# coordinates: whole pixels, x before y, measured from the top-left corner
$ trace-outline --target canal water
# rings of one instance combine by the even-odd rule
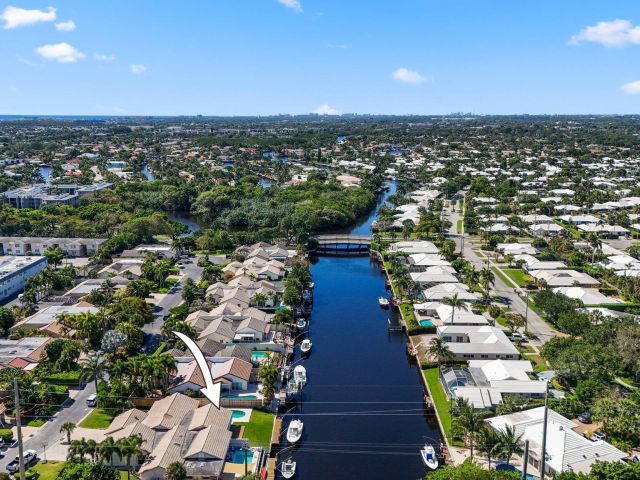
[[[426,415],[418,367],[410,362],[406,354],[406,336],[401,332],[388,331],[388,318],[395,313],[379,307],[377,299],[382,295],[389,296],[379,266],[366,256],[319,257],[311,266],[315,288],[309,335],[313,345],[309,357],[298,362],[306,368],[308,381],[303,390],[301,403],[283,418],[285,426],[295,417],[304,421],[304,433],[298,447],[281,452],[279,462],[291,455],[297,463],[296,478],[304,480],[349,479],[419,479],[426,473],[419,456],[419,450],[426,441],[438,446],[440,439],[434,418]],[[375,218],[375,212],[351,231],[355,234],[370,233],[370,227]],[[396,190],[394,183],[379,203]]]

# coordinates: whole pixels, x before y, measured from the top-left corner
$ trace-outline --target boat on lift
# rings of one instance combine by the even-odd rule
[[[304,339],[301,343],[300,348],[302,353],[306,353],[305,354],[310,352],[312,347],[312,342],[309,340],[311,339]]]
[[[431,470],[435,470],[438,468],[439,464],[438,458],[437,458],[435,450],[433,446],[429,444],[425,444],[423,448],[420,451],[420,455],[423,463],[427,468]]]
[[[291,458],[289,458],[282,463],[281,470],[283,478],[288,479],[290,479],[294,477],[296,470],[296,462]]]
[[[299,319],[296,323],[296,327],[301,330],[305,328],[306,326],[306,321],[303,319]]]
[[[293,375],[293,379],[295,383],[295,384],[300,386],[300,388],[304,386],[306,384],[307,380],[306,370],[302,365],[298,365],[294,368]]]
[[[288,442],[293,444],[297,443],[300,439],[302,435],[304,423],[300,420],[296,419],[291,421],[287,429],[287,438]]]

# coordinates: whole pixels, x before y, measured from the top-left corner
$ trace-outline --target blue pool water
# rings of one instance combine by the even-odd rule
[[[261,351],[251,352],[251,359],[252,361],[259,360],[263,358],[267,355],[268,352]]]
[[[232,419],[237,419],[242,418],[246,415],[245,412],[244,412],[240,410],[233,410],[232,413]]]
[[[236,464],[245,464],[245,451],[241,450],[231,451],[229,455],[230,457],[230,462]],[[247,463],[252,463],[253,457],[253,451],[247,451]]]
[[[426,327],[432,326],[434,325],[432,321],[427,319],[423,320],[422,320],[419,322],[421,326]]]
[[[246,395],[224,395],[223,398],[240,399],[256,399],[258,398],[257,395],[253,394],[250,394]]]

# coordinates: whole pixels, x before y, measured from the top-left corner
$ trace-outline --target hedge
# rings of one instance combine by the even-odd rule
[[[11,429],[0,429],[0,440],[1,440],[6,443],[12,441],[13,437],[13,433]]]
[[[47,383],[52,385],[69,386],[78,386],[80,382],[81,373],[73,370],[72,372],[68,372],[52,373],[40,377],[40,379],[43,383]]]

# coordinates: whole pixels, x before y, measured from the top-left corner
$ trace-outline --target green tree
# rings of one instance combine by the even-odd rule
[[[457,292],[453,296],[449,297],[444,297],[441,302],[443,304],[448,306],[452,308],[450,320],[450,324],[453,325],[454,321],[455,313],[456,309],[465,310],[465,312],[468,308],[467,304],[463,300],[459,298]]]
[[[0,330],[3,332],[7,332],[15,323],[16,318],[14,313],[11,309],[4,307],[0,307]]]
[[[98,382],[102,379],[105,372],[106,371],[105,366],[98,355],[93,355],[80,361],[80,367],[81,379],[84,381],[93,381],[94,383],[96,394],[98,391]]]
[[[187,471],[184,463],[176,461],[168,465],[165,474],[165,480],[186,480],[187,476]]]
[[[72,422],[66,422],[61,425],[59,432],[61,433],[65,433],[67,437],[67,444],[71,445],[71,433],[75,430],[76,426],[76,424]]]
[[[433,359],[434,357],[440,366],[445,363],[454,359],[454,355],[449,348],[446,342],[444,342],[440,337],[434,337],[431,341],[427,350],[429,354]]]

